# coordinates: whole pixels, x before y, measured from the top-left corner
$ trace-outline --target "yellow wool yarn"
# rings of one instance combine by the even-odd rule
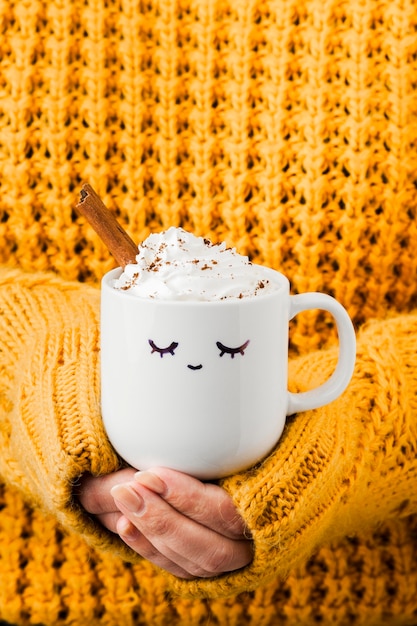
[[[412,313],[417,301],[417,0],[76,0],[2,0],[0,8],[0,312],[0,618],[20,626],[161,625],[276,626],[414,626],[417,622],[417,425],[417,315]],[[334,295],[348,310],[360,331],[357,368],[347,392],[331,406],[290,419],[278,448],[259,467],[223,481],[253,534],[256,555],[248,568],[213,580],[179,582],[140,559],[81,511],[73,495],[79,475],[108,473],[120,465],[104,434],[100,422],[98,368],[99,354],[98,281],[115,263],[92,229],[73,210],[83,181],[90,182],[136,242],[172,224],[232,245],[255,261],[275,267],[289,276],[293,293],[317,289]],[[292,322],[290,379],[292,390],[314,386],[333,370],[337,354],[330,320],[312,311]]]
[[[52,269],[66,278],[98,281],[112,263],[107,250],[81,218],[73,219],[81,181],[89,181],[110,208],[114,210],[135,241],[141,241],[152,231],[180,224],[194,233],[226,241],[254,260],[285,271],[296,291],[323,290],[336,296],[359,323],[392,307],[403,311],[414,299],[417,262],[411,243],[416,238],[417,102],[415,87],[417,9],[414,1],[310,0],[154,0],[146,3],[69,0],[8,0],[0,4],[2,31],[0,54],[1,109],[0,132],[0,261],[17,264],[30,271]],[[293,345],[313,347],[321,341],[314,324],[318,315],[309,315]]]

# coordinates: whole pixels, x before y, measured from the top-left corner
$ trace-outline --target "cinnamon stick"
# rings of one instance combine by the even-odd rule
[[[119,265],[123,268],[128,264],[136,263],[136,256],[138,253],[138,247],[119,223],[111,212],[104,204],[98,195],[89,184],[83,184],[80,194],[80,200],[76,208],[87,220],[115,258]]]

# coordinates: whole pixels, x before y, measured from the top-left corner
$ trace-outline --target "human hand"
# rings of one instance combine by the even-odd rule
[[[252,560],[252,544],[245,531],[244,523],[227,492],[217,485],[202,482],[185,474],[164,468],[157,468],[141,473],[129,468],[100,478],[88,477],[83,479],[80,497],[80,502],[88,512],[93,514],[111,531],[119,534],[125,543],[143,557],[178,577],[186,579],[211,577],[242,568]]]

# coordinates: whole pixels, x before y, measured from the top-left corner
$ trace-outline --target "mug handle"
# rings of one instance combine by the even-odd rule
[[[287,415],[302,411],[311,410],[326,405],[341,395],[349,383],[353,373],[356,355],[356,340],[354,328],[348,313],[340,303],[332,297],[326,294],[315,292],[309,292],[290,296],[290,320],[297,314],[303,311],[311,309],[320,309],[325,310],[332,314],[336,322],[339,341],[339,357],[335,370],[328,380],[313,390],[297,393],[288,392],[288,402]]]

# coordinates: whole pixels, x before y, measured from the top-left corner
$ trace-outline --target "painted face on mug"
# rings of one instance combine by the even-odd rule
[[[219,351],[219,356],[222,357],[226,354],[230,356],[233,360],[237,354],[244,356],[246,349],[250,343],[249,339],[242,344],[236,347],[231,347],[222,343],[221,341],[216,341],[216,345]],[[177,350],[181,350],[178,342],[172,341],[167,347],[161,347],[157,345],[153,339],[149,339],[148,342],[151,348],[151,354],[157,353],[162,358],[166,355],[175,356]],[[193,371],[197,371],[203,369],[203,363],[188,363],[187,367]]]
[[[252,379],[269,350],[278,347],[262,328],[254,327],[252,315],[242,311],[240,307],[235,303],[223,305],[169,306],[149,306],[147,311],[141,316],[140,323],[136,323],[134,336],[130,337],[130,358],[136,372],[140,371],[147,383],[146,388],[140,392],[145,396],[156,395],[155,389],[163,390],[172,395],[177,394],[182,396],[181,402],[189,404],[197,389],[201,399],[211,395],[214,389],[221,391],[223,398],[218,410],[227,403],[225,398],[226,394],[237,393],[232,390],[235,385],[239,386],[243,376],[248,381]],[[167,402],[160,391],[154,402],[161,407]],[[211,401],[215,404],[216,400],[212,397]]]

